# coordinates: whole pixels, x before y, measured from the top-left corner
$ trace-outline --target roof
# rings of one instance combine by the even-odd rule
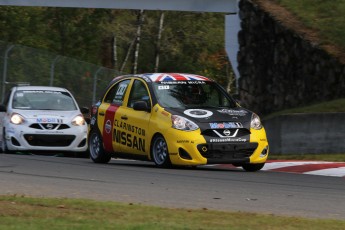
[[[209,81],[211,80],[203,76],[193,74],[181,73],[150,73],[148,74],[142,74],[142,76],[147,77],[152,81],[154,82],[167,81]]]
[[[17,86],[12,88],[16,88],[16,90],[44,90],[59,91],[63,91],[68,92],[68,90],[64,88],[60,87],[48,86]]]

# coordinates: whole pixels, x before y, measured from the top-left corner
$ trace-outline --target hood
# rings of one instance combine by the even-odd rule
[[[43,122],[55,123],[59,123],[62,121],[60,120],[67,121],[72,120],[73,118],[82,113],[78,110],[68,111],[45,110],[13,110],[13,112],[15,112],[21,115],[25,118],[29,120],[32,119]]]
[[[182,109],[165,109],[169,112],[174,115],[179,115],[189,119],[196,123],[200,126],[206,126],[210,128],[234,128],[233,126],[241,127],[249,129],[252,115],[252,112],[246,109],[239,107],[235,108],[204,108]]]

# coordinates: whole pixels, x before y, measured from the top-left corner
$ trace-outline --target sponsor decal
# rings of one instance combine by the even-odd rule
[[[62,94],[62,92],[56,91],[42,90],[24,90],[21,92],[28,93],[43,93],[58,94]]]
[[[35,131],[36,134],[62,134],[65,132],[59,131]]]
[[[245,142],[248,140],[244,138],[223,138],[221,139],[210,139],[210,142],[213,143],[230,142]]]
[[[169,86],[169,85],[159,85],[158,88],[158,90],[163,90],[171,88]]]
[[[119,143],[126,146],[130,147],[134,149],[141,150],[139,151],[145,152],[145,139],[131,134],[120,130],[114,129],[113,132],[113,142]]]
[[[112,128],[112,124],[110,120],[107,120],[105,124],[105,132],[109,134],[110,133]]]
[[[219,123],[209,123],[210,127],[210,128],[215,129],[222,129],[226,128],[224,129],[235,128],[243,128],[243,125],[239,122],[223,122]]]
[[[187,85],[187,81],[163,81],[159,84],[166,85]]]
[[[204,81],[163,81],[159,83],[162,85],[188,85],[186,84],[191,85],[197,85],[206,84],[206,82]]]
[[[191,141],[187,140],[177,140],[177,143],[189,143]]]
[[[213,115],[213,112],[207,110],[197,109],[187,109],[189,110],[185,110],[184,113],[185,114],[191,117],[198,118],[204,118],[209,117]]]
[[[145,138],[144,138],[146,134],[145,129],[135,126],[125,122],[120,121],[116,119],[115,118],[114,126],[117,128],[114,128],[113,133],[113,142],[115,142],[140,151],[145,152]]]
[[[36,121],[38,123],[63,123],[63,120],[61,119],[54,118],[50,118],[46,117],[48,118],[37,118]]]
[[[104,147],[106,151],[112,152],[114,151],[113,148],[112,140],[113,138],[112,134],[114,134],[110,131],[109,130],[109,122],[107,125],[107,121],[113,121],[117,110],[119,108],[118,106],[110,105],[107,109],[105,114],[103,126],[103,139]],[[110,125],[110,130],[112,129],[112,125]]]
[[[245,116],[248,112],[244,110],[237,110],[227,109],[224,109],[220,110],[216,110],[220,113],[227,114],[233,116]]]
[[[125,122],[120,121],[116,119],[115,118],[114,126],[122,129],[126,131],[133,132],[131,133],[137,134],[143,136],[145,136],[145,130],[141,128],[130,124]]]

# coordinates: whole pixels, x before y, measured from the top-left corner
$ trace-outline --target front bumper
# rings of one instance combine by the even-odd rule
[[[11,124],[5,128],[5,135],[4,139],[8,150],[13,151],[62,151],[81,152],[87,150],[87,126],[77,126],[62,130],[39,130],[35,129],[25,126],[13,125]]]
[[[264,128],[257,130],[251,130],[250,140],[246,142],[237,142],[207,143],[204,137],[200,133],[199,131],[186,132],[180,131],[175,131],[168,135],[167,140],[173,140],[168,142],[168,146],[171,162],[176,165],[194,165],[217,164],[238,164],[249,163],[253,164],[258,163],[265,163],[268,156],[269,149]]]

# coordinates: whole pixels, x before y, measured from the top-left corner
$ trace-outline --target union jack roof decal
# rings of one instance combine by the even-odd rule
[[[155,73],[151,74],[143,75],[149,78],[154,82],[167,81],[209,81],[211,80],[207,78],[199,75],[190,74],[172,73]]]

